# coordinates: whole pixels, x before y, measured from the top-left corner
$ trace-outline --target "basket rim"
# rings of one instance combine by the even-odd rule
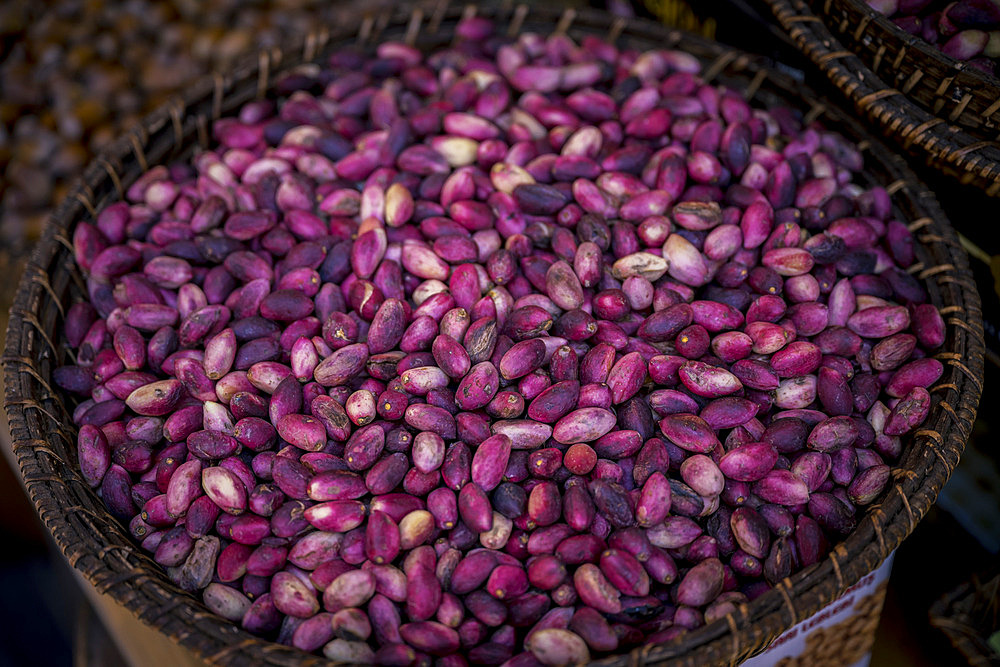
[[[776,18],[799,49],[861,113],[876,124],[882,133],[911,154],[919,154],[933,167],[940,170],[964,185],[972,184],[992,197],[1000,197],[1000,141],[985,140],[970,134],[968,130],[932,113],[874,73],[857,53],[847,49],[821,18],[811,11],[810,3],[803,0],[766,0]]]
[[[865,15],[869,23],[874,23],[892,35],[899,41],[916,50],[923,56],[951,69],[958,75],[968,75],[1000,90],[1000,78],[994,73],[989,73],[970,66],[964,61],[948,56],[925,40],[915,35],[908,33],[895,24],[885,15],[875,10],[860,0],[809,0],[814,5],[822,1],[824,5],[829,5],[831,1],[843,2],[848,4],[857,12]]]
[[[44,508],[45,494],[68,483],[37,471],[41,455],[52,455],[31,425],[46,414],[44,405],[26,399],[20,381],[41,383],[46,400],[60,400],[35,368],[40,359],[26,358],[20,347],[25,338],[39,337],[54,356],[57,351],[35,314],[47,292],[58,307],[59,301],[48,281],[47,265],[72,245],[62,232],[97,206],[91,183],[111,179],[119,194],[123,189],[116,166],[126,158],[144,168],[150,138],[174,131],[179,139],[196,100],[205,108],[211,99],[212,118],[220,116],[224,97],[239,82],[264,90],[276,68],[292,68],[280,51],[264,51],[226,76],[209,77],[189,88],[182,101],[169,103],[150,114],[136,130],[117,139],[85,171],[51,218],[21,281],[9,324],[5,353],[5,405],[11,425],[13,446],[33,503],[66,557],[93,583],[156,628],[209,661],[244,664],[250,651],[269,664],[320,664],[323,660],[251,635],[208,612],[193,596],[170,601],[170,609],[153,609],[129,594],[133,586],[171,591],[145,574],[112,577],[104,561],[75,550],[61,536],[78,529],[68,524],[70,518]],[[885,505],[869,512],[856,529],[823,562],[806,568],[734,614],[685,635],[682,642],[637,648],[631,654],[606,658],[597,664],[613,665],[676,660],[678,664],[735,663],[769,644],[779,634],[837,597],[889,554],[906,537],[926,511],[959,458],[975,416],[981,389],[984,345],[978,294],[970,277],[967,258],[934,198],[921,187],[899,155],[881,154],[879,164],[892,174],[905,174],[888,187],[905,196],[909,207],[924,214],[914,224],[943,235],[926,242],[950,258],[949,265],[925,267],[925,278],[947,276],[947,288],[956,291],[970,322],[954,325],[969,351],[967,360],[952,363],[958,370],[956,382],[964,386],[963,405],[951,410],[949,431],[918,434],[908,449],[922,454],[912,468],[903,468]],[[647,21],[617,19],[611,22],[611,35],[661,40],[714,54],[720,71],[736,62],[759,74],[751,84],[759,87],[768,76],[787,85],[790,78],[735,49]],[[585,20],[607,27],[609,16],[599,11],[519,6],[508,16],[511,6],[469,5],[461,11],[442,2],[429,25],[474,11],[522,24],[530,14],[563,31]],[[339,27],[336,35],[376,41],[390,21],[419,29],[424,16],[421,10],[403,6],[390,16],[358,18],[359,23]],[[860,136],[868,134],[855,122],[799,85],[795,100],[813,103]],[[332,36],[325,29],[298,42],[294,48],[315,55]],[[762,610],[748,647],[739,647],[739,633],[749,633],[752,607]],[[171,631],[174,610],[181,618],[182,631]],[[202,625],[210,626],[215,633],[206,638]],[[702,649],[693,657],[684,653],[687,648]],[[797,606],[800,597],[810,598],[807,605]]]

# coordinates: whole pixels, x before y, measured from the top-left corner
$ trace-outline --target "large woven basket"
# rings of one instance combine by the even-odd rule
[[[907,34],[859,0],[766,0],[783,28],[798,47],[860,111],[876,125],[881,133],[934,168],[984,191],[991,196],[1000,196],[1000,80],[944,55],[925,42]]]
[[[394,14],[360,19],[355,25],[326,26],[295,46],[261,53],[255,61],[191,88],[187,95],[150,116],[137,131],[116,141],[106,155],[91,165],[52,218],[26,272],[12,312],[5,353],[5,401],[16,455],[31,499],[64,555],[102,592],[111,596],[146,622],[213,663],[240,664],[313,665],[323,660],[252,636],[210,612],[197,599],[175,587],[160,568],[137,547],[80,476],[75,455],[76,431],[70,419],[71,404],[50,383],[52,368],[66,362],[68,353],[61,329],[67,307],[87,294],[69,242],[74,224],[122,197],[123,190],[149,166],[186,156],[208,141],[210,122],[256,97],[273,94],[273,82],[282,72],[306,62],[318,62],[334,47],[352,43],[367,47],[384,38],[404,39],[424,49],[450,41],[457,20],[468,11],[493,16],[508,33],[564,31],[576,37],[594,33],[639,48],[682,48],[704,61],[707,80],[743,89],[755,103],[791,105],[852,137],[865,151],[868,177],[889,190],[899,218],[909,222],[918,241],[918,261],[910,270],[922,280],[948,326],[947,343],[939,356],[947,370],[932,391],[933,407],[926,424],[912,437],[884,495],[867,513],[854,532],[823,561],[795,575],[732,614],[666,645],[647,646],[600,662],[607,665],[679,664],[684,665],[735,664],[762,649],[783,631],[831,602],[885,559],[924,516],[960,458],[976,414],[983,378],[983,339],[980,303],[964,252],[933,197],[908,170],[903,160],[866,136],[856,121],[816,98],[795,81],[738,52],[650,22],[615,19],[602,12],[504,6],[449,6],[446,2],[429,12],[399,8]]]

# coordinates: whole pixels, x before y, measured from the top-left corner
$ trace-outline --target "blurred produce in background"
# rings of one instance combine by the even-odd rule
[[[0,4],[0,216],[0,243],[13,256],[21,255],[39,235],[48,212],[97,150],[191,81],[213,71],[224,71],[243,53],[277,44],[290,35],[307,32],[321,20],[334,23],[360,6],[370,12],[391,4],[385,0],[322,2],[315,0],[170,0],[162,3],[151,0],[67,0],[59,2],[8,0]]]

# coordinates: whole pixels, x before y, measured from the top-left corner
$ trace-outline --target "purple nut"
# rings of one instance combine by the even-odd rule
[[[472,367],[468,373],[460,382],[456,391],[455,398],[457,404],[462,410],[471,411],[484,407],[495,397],[500,385],[500,377],[496,368],[490,361],[483,361]]]
[[[724,571],[722,563],[716,558],[709,558],[700,562],[689,570],[679,583],[676,598],[679,603],[696,607],[704,606],[717,597],[722,591],[724,583]]]
[[[183,388],[181,383],[174,379],[168,379],[151,383],[137,389],[131,393],[125,401],[129,408],[138,414],[146,416],[162,416],[171,412],[181,397]]]
[[[891,377],[885,388],[886,393],[897,398],[901,398],[908,394],[913,388],[930,388],[943,374],[944,368],[942,363],[936,359],[930,358],[923,358],[911,362],[898,369]]]
[[[346,383],[364,369],[369,357],[369,350],[366,344],[354,344],[336,350],[316,367],[314,373],[315,381],[326,387],[338,386]]]
[[[500,359],[499,367],[500,375],[507,380],[516,379],[527,375],[541,366],[546,356],[546,347],[542,340],[537,338],[531,338],[514,344]]]
[[[248,493],[246,487],[237,475],[226,468],[219,466],[204,468],[201,472],[201,485],[205,493],[220,509],[229,514],[237,515],[242,513],[247,508]]]
[[[491,491],[499,485],[502,480],[510,458],[512,440],[502,432],[489,437],[478,446],[472,460],[471,470],[472,480],[482,489],[487,492]]]
[[[591,563],[584,563],[578,567],[573,577],[573,584],[581,600],[586,604],[601,612],[612,614],[620,613],[622,609],[621,594],[606,578],[599,567]]]
[[[558,443],[569,444],[580,442],[590,442],[596,440],[608,432],[615,426],[616,420],[614,413],[609,410],[598,407],[588,407],[576,409],[560,419],[552,430],[552,436]]]
[[[815,426],[810,433],[807,439],[807,446],[821,452],[830,452],[853,444],[859,435],[858,424],[848,416],[837,416],[826,419]]]
[[[900,332],[907,328],[910,324],[910,313],[904,306],[875,306],[856,312],[850,316],[846,323],[847,327],[860,336],[867,338],[884,338]]]
[[[587,664],[590,660],[590,654],[587,644],[581,636],[565,628],[551,627],[536,630],[530,633],[525,640],[525,645],[538,663],[548,665],[566,665]],[[572,608],[568,609],[572,616]]]
[[[927,390],[920,386],[914,386],[891,410],[886,420],[882,430],[885,436],[900,436],[910,432],[924,422],[929,414],[931,403],[931,397]]]
[[[665,416],[659,423],[661,431],[671,443],[682,449],[698,453],[708,453],[715,449],[720,443],[713,429],[702,419],[696,415],[680,413]]]
[[[688,390],[697,395],[708,398],[715,398],[735,393],[742,388],[742,384],[738,378],[727,370],[699,361],[688,361],[681,365],[677,372],[681,381]]]
[[[753,492],[764,501],[785,506],[794,506],[807,502],[809,498],[808,487],[804,481],[789,470],[773,469],[762,478],[753,484]]]

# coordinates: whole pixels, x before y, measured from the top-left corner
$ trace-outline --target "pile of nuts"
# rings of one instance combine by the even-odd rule
[[[186,163],[154,167],[128,188],[125,200],[74,226],[73,245],[90,297],[69,309],[64,333],[76,363],[56,369],[55,382],[81,399],[74,411],[82,476],[179,586],[201,594],[208,608],[255,634],[336,660],[385,664],[569,664],[674,637],[725,616],[788,576],[823,559],[885,487],[906,435],[925,421],[942,364],[928,355],[945,343],[945,325],[921,284],[904,269],[915,263],[914,241],[883,188],[858,185],[863,156],[851,142],[786,108],[755,109],[738,92],[702,81],[700,61],[681,51],[620,49],[598,39],[526,33],[506,41],[485,18],[463,18],[453,45],[425,54],[400,42],[382,42],[373,54],[346,49],[278,80],[278,101],[253,101],[213,126],[217,146]]]

